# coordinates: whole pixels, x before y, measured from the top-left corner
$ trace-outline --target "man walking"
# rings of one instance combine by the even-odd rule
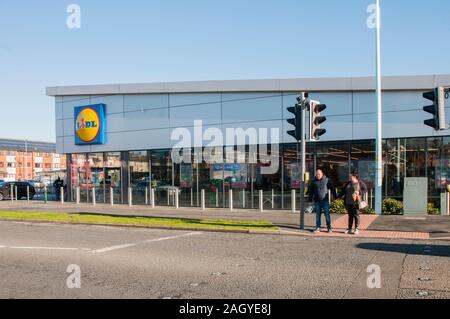
[[[315,179],[311,183],[308,190],[309,197],[309,201],[315,203],[316,217],[316,226],[315,233],[319,233],[321,229],[321,217],[323,211],[326,221],[328,233],[332,233],[332,229],[330,211],[330,203],[329,192],[330,190],[334,198],[338,198],[337,197],[336,189],[332,182],[329,178],[325,176],[322,169],[317,169]]]

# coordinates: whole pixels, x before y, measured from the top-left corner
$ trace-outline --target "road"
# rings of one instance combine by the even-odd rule
[[[155,298],[160,299],[193,298],[450,298],[450,242],[440,241],[423,242],[396,240],[255,235],[127,228],[117,227],[0,222],[0,298]],[[367,282],[369,265],[378,265],[381,270],[381,288],[368,289]],[[67,271],[68,265],[78,265],[81,272],[81,288],[68,289],[67,278],[74,278]],[[418,291],[426,291],[429,296],[417,296]]]

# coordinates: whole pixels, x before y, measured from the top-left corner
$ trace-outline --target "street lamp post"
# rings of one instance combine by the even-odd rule
[[[26,139],[25,142],[25,150],[23,158],[23,165],[24,169],[23,171],[24,175],[24,179],[25,181],[28,180],[28,171],[27,167],[28,153],[28,144]]]
[[[376,85],[377,107],[376,153],[376,170],[375,193],[375,210],[376,214],[381,215],[382,211],[382,183],[383,179],[382,172],[383,157],[382,140],[382,91],[381,68],[381,15],[380,0],[376,0],[376,5],[376,73]]]

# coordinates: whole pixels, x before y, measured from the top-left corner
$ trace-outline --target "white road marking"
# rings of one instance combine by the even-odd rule
[[[167,237],[152,239],[140,242],[113,246],[95,250],[91,251],[91,253],[103,253],[121,249],[123,249],[137,246],[137,245],[155,242],[158,242],[170,240],[193,236],[203,234],[200,232],[191,232],[193,233],[189,233],[175,236]]]
[[[113,246],[100,249],[91,251],[91,253],[102,253],[111,251],[116,250],[122,249],[129,248],[136,246],[141,243],[134,243],[132,244],[128,244]]]
[[[10,247],[5,247],[11,249],[29,250],[71,250],[69,251],[81,250],[78,248],[74,248],[56,247],[25,247],[17,246],[14,246]]]
[[[84,248],[66,247],[62,247],[42,246],[12,246],[0,245],[0,249],[7,249],[26,250],[51,250],[70,251],[90,251],[93,249],[89,248]]]

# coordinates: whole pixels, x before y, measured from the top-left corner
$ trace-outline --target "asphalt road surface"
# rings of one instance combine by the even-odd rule
[[[162,299],[191,298],[450,298],[450,242],[429,241],[425,242],[344,238],[330,238],[256,235],[157,230],[110,227],[0,222],[0,298],[158,298]],[[380,288],[368,288],[367,279],[373,285],[378,286],[377,278],[381,279]],[[78,269],[80,276],[77,282]]]

